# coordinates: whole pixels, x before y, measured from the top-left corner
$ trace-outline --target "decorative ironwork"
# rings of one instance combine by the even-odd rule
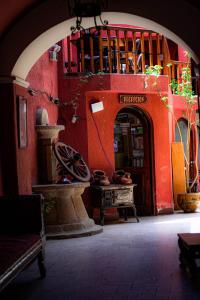
[[[89,0],[91,1],[83,0],[68,0],[68,6],[69,14],[72,16],[76,15],[76,26],[72,26],[71,28],[72,34],[74,34],[79,31],[81,31],[81,29],[84,33],[86,30],[82,25],[82,18],[89,17],[93,17],[96,30],[99,30],[99,26],[97,23],[97,18],[98,16],[101,23],[100,26],[102,26],[102,25],[106,27],[108,25],[108,21],[106,20],[102,20],[101,16],[102,8],[107,8],[107,2],[109,1],[103,0]]]

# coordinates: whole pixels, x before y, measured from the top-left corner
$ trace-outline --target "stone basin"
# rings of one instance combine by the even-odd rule
[[[36,125],[35,128],[38,134],[38,138],[41,139],[41,138],[44,139],[52,139],[57,138],[59,132],[65,129],[65,126],[63,125]]]
[[[90,182],[77,182],[79,183],[63,184],[54,184],[36,185],[32,187],[34,193],[39,193],[43,194],[46,211],[45,218],[45,226],[46,234],[47,238],[68,238],[91,235],[96,234],[102,232],[102,226],[95,225],[93,219],[89,218],[81,197],[85,189],[90,186]],[[49,206],[50,209],[49,212],[47,211]]]

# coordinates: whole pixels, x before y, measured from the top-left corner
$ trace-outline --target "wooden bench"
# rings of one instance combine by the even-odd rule
[[[24,196],[10,197],[5,197],[7,196],[0,197],[0,291],[6,287],[17,275],[35,259],[37,258],[41,277],[45,277],[46,273],[44,262],[44,243],[45,241],[43,228],[42,207],[42,195],[22,195]]]
[[[180,253],[179,258],[181,267],[186,270],[191,278],[197,278],[200,274],[200,233],[179,233],[178,236],[178,244],[180,249]]]

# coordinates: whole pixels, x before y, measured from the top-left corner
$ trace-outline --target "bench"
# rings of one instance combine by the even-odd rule
[[[180,261],[180,266],[187,271],[188,275],[192,278],[197,280],[200,274],[200,233],[179,233],[178,236],[178,243],[180,251],[179,259]]]
[[[45,240],[44,236],[42,212],[43,199],[41,195],[22,195],[14,197],[2,196],[0,198],[0,291],[4,289],[12,280],[34,260],[37,258],[41,277],[45,277],[46,273],[44,262],[44,244]]]

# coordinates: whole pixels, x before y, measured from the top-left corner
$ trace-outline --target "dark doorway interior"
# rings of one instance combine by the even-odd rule
[[[154,208],[153,193],[154,189],[153,162],[153,141],[152,126],[150,120],[143,111],[134,107],[122,109],[118,114],[115,121],[114,134],[115,166],[116,170],[123,169],[131,173],[132,181],[137,184],[134,191],[135,202],[138,214],[139,215],[154,215]]]

